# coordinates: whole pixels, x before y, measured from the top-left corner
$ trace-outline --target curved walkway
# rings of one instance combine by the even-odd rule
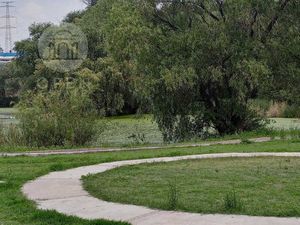
[[[144,147],[122,148],[90,148],[78,149],[74,149],[56,150],[34,151],[28,152],[6,153],[0,153],[0,157],[12,157],[23,156],[36,157],[40,156],[59,155],[68,155],[81,154],[96,153],[107,152],[130,151],[153,150],[158,150],[172,148],[198,147],[204,147],[216,145],[228,145],[241,144],[243,140],[237,139],[235,140],[215,141],[203,143],[193,144],[168,145],[164,146],[148,146]],[[255,138],[249,139],[250,142],[257,143],[269,142],[272,141],[272,137],[262,137],[258,138]]]
[[[206,215],[191,213],[165,211],[150,209],[145,207],[107,202],[90,196],[83,188],[81,182],[81,177],[91,174],[101,173],[118,167],[145,163],[166,162],[193,159],[223,158],[240,157],[300,157],[300,153],[228,153],[224,154],[209,154],[186,156],[135,160],[114,162],[77,168],[61,172],[54,172],[23,185],[22,192],[31,200],[35,201],[39,209],[46,210],[55,210],[66,215],[75,216],[85,219],[101,219],[117,221],[125,221],[135,225],[257,225],[300,225],[300,218],[253,217],[249,216],[227,215]]]

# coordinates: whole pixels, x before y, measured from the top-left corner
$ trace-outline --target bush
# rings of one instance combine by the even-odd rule
[[[284,115],[284,113],[287,107],[287,104],[284,102],[276,102],[271,105],[270,106],[267,112],[266,111],[266,116],[270,118],[281,117],[285,116]]]
[[[30,146],[46,147],[49,146],[66,146],[64,145],[81,146],[92,140],[95,130],[95,108],[93,103],[90,98],[90,94],[92,90],[91,86],[88,83],[80,82],[73,87],[69,87],[67,83],[61,82],[55,89],[48,91],[30,92],[23,96],[19,105],[19,112],[17,117],[20,121],[19,125],[24,137],[26,144]]]
[[[287,106],[283,114],[285,118],[300,118],[300,106],[296,105],[290,105],[288,106]]]
[[[249,103],[251,108],[255,111],[261,116],[265,117],[266,115],[266,113],[269,109],[271,105],[272,104],[270,100],[260,99],[252,99]]]
[[[266,100],[258,99],[254,100],[253,99],[250,103],[252,109],[256,111],[259,115],[268,117],[269,118],[281,118],[279,117],[288,118],[299,118],[300,116],[300,106],[295,104],[291,105],[285,102],[274,102]]]
[[[17,126],[12,124],[8,126],[7,127],[0,124],[0,145],[11,146],[19,146],[23,145],[24,141],[24,139],[21,131]]]

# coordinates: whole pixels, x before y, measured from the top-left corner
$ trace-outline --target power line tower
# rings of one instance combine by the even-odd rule
[[[6,52],[10,52],[12,49],[12,29],[15,29],[16,27],[11,25],[11,19],[16,17],[11,16],[10,13],[10,8],[14,8],[16,6],[12,5],[16,2],[14,1],[2,1],[0,7],[1,8],[5,8],[6,11],[5,16],[0,17],[4,19],[5,19],[5,26],[0,27],[0,29],[6,30],[5,31],[5,50]]]

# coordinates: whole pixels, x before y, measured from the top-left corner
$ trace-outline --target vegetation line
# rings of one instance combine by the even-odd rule
[[[59,155],[82,154],[92,153],[107,152],[129,151],[148,150],[161,149],[178,148],[199,147],[203,147],[217,145],[226,145],[241,144],[246,141],[238,139],[237,139],[235,140],[230,140],[222,141],[210,142],[195,144],[183,144],[168,146],[169,145],[163,146],[151,146],[143,147],[121,148],[101,148],[103,149],[95,148],[89,148],[77,149],[67,150],[69,149],[61,150],[52,150],[38,151],[14,153],[0,153],[0,157],[5,157],[28,156],[36,156]],[[272,141],[272,137],[263,137],[261,138],[253,138],[248,140],[251,144],[251,142],[256,143],[260,143]]]

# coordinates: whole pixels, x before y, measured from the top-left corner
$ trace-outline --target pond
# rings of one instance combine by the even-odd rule
[[[16,110],[12,108],[0,108],[0,124],[2,125],[6,125],[13,124],[17,123],[17,121],[15,117]]]

